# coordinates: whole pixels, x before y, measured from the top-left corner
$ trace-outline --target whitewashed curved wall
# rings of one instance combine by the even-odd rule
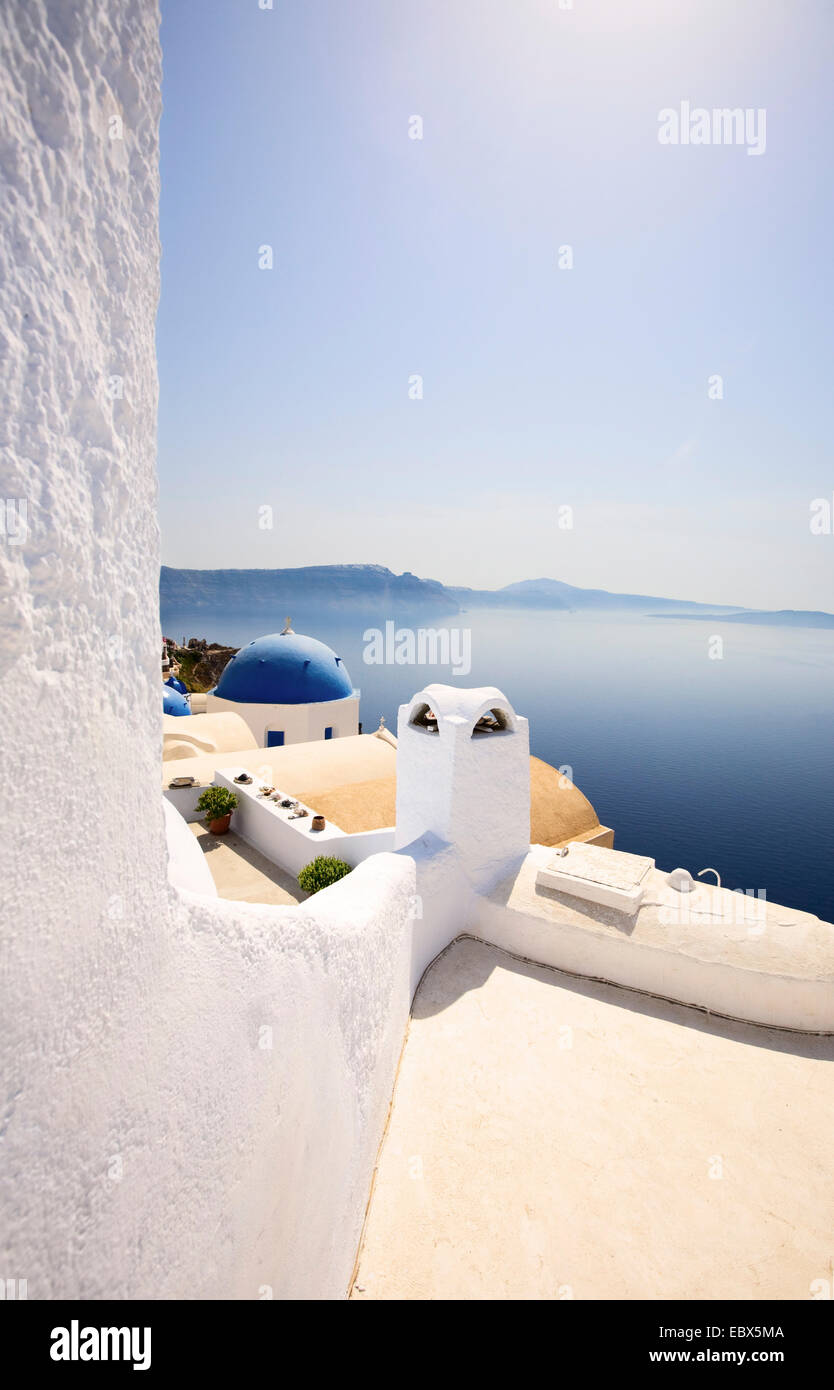
[[[260,1297],[340,1297],[346,1290],[407,1016],[415,865],[405,857],[385,856],[298,910],[181,900],[167,884],[165,840],[159,798],[161,725],[155,454],[156,377],[153,332],[158,292],[157,169],[160,67],[157,8],[147,0],[7,0],[0,11],[0,102],[10,128],[0,151],[0,305],[2,497],[28,504],[28,535],[0,541],[0,753],[3,774],[0,1111],[0,1278],[27,1278],[29,1297]]]
[[[217,890],[207,858],[198,840],[192,833],[186,820],[169,800],[162,798],[168,855],[168,880],[175,888],[210,897],[218,897]]]

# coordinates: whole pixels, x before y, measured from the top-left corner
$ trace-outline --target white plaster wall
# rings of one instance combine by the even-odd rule
[[[313,832],[311,826],[314,808],[307,806],[309,815],[305,818],[290,820],[285,813],[247,787],[236,785],[234,779],[237,769],[224,769],[217,772],[213,783],[237,794],[238,804],[233,815],[232,830],[272,862],[294,875],[319,855],[341,858],[353,868],[372,855],[394,849],[395,832],[393,827],[349,835],[327,820],[322,831]],[[187,790],[193,795],[194,789],[176,789],[165,793],[165,799],[169,800]],[[202,819],[197,810],[179,818],[184,821]]]
[[[206,857],[186,821],[168,799],[162,798],[168,855],[168,880],[176,888],[217,898],[217,889]]]
[[[363,862],[373,855],[394,850],[395,832],[393,827],[340,836],[327,851],[342,859],[353,867]]]
[[[414,921],[411,942],[410,987],[413,996],[425,971],[434,959],[456,938],[466,931],[477,901],[469,878],[454,847],[441,841],[430,832],[397,853],[414,864],[416,872],[416,892],[413,902]]]
[[[338,700],[288,705],[232,702],[209,691],[206,697],[207,713],[233,712],[246,721],[255,739],[257,747],[266,747],[268,730],[283,730],[285,745],[323,740],[325,727],[333,727],[333,738],[358,734],[359,712],[359,700],[357,696],[349,696]]]
[[[257,1297],[266,1285],[279,1297],[341,1297],[349,1277],[408,1009],[415,866],[407,856],[380,857],[298,909],[257,907],[178,895],[168,884],[163,812],[159,804],[161,730],[155,460],[156,379],[153,330],[158,291],[157,170],[160,64],[157,9],[150,0],[7,0],[0,11],[0,102],[9,127],[0,149],[0,432],[3,497],[28,502],[26,543],[0,542],[0,574],[7,597],[0,616],[0,764],[4,773],[0,1014],[0,1277],[28,1279],[29,1297]],[[110,400],[108,380],[123,377],[124,398]],[[113,115],[124,121],[123,140],[107,138]]]
[[[628,918],[623,914],[623,934],[616,936],[593,930],[592,922],[579,926],[566,919],[550,918],[511,905],[495,897],[473,897],[469,931],[477,937],[524,958],[591,979],[598,979],[708,1010],[717,1014],[770,1027],[788,1028],[804,1032],[834,1032],[834,991],[829,971],[812,978],[743,966],[730,959],[722,959],[723,932],[719,926],[702,927],[705,956],[700,957],[671,939],[668,948],[632,938],[627,931]],[[537,849],[530,856],[538,864],[548,852]]]

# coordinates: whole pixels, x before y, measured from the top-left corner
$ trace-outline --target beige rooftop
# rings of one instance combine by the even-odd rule
[[[163,762],[201,755],[255,749],[257,744],[246,722],[234,711],[186,716],[163,715]]]
[[[386,730],[328,740],[258,749],[244,720],[232,712],[217,715],[165,716],[163,782],[166,788],[174,776],[192,775],[200,786],[210,785],[218,769],[241,767],[276,786],[321,814],[348,834],[386,828],[395,824],[396,788],[396,740]],[[586,840],[611,847],[615,832],[601,825],[595,810],[577,786],[546,762],[531,756],[531,842],[547,846]],[[217,742],[216,752],[199,746],[213,739]],[[230,750],[227,742],[241,734],[241,742]]]

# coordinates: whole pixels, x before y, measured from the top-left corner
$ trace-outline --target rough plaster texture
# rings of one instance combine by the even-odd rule
[[[3,886],[0,1135],[0,1276],[28,1279],[29,1297],[259,1297],[265,1285],[278,1297],[341,1297],[346,1290],[407,1016],[415,868],[408,857],[385,856],[302,907],[272,908],[179,896],[168,884],[163,814],[159,801],[161,726],[155,461],[156,376],[153,331],[158,291],[157,162],[160,74],[157,9],[149,0],[9,0],[0,13],[0,99],[8,125],[1,157],[0,417],[3,497],[28,503],[26,543],[0,543],[4,603],[0,633],[0,734],[7,833],[0,837]],[[109,138],[113,116],[123,121],[122,139]],[[113,376],[122,377],[123,397],[110,398]]]

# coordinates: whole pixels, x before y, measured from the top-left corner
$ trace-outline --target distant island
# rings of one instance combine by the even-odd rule
[[[823,611],[791,610],[766,611],[762,610],[745,610],[720,615],[722,622],[732,622],[775,627],[834,628],[834,615]],[[661,618],[676,617],[683,619],[708,621],[712,614],[696,612],[675,614],[663,613],[649,614],[648,616]]]
[[[554,579],[541,578],[513,583],[496,590],[485,590],[451,587],[446,590],[462,607],[506,607],[574,612],[579,611],[625,611],[647,615],[658,609],[669,610],[669,615],[703,612],[711,614],[744,611],[735,606],[711,605],[688,600],[659,598],[655,596],[612,592],[600,589],[583,589]]]
[[[709,619],[772,626],[834,628],[834,614],[816,611],[784,610],[770,612],[734,606],[582,588],[548,578],[521,581],[492,590],[450,586],[406,572],[398,575],[382,565],[350,564],[277,569],[180,569],[162,566],[160,577],[160,601],[164,613],[176,609],[194,613],[235,612],[249,614],[287,612],[300,608],[325,608],[336,613],[375,614],[386,611],[399,616],[452,616],[477,608],[503,608],[571,613],[594,612],[628,613],[650,617]]]
[[[382,565],[355,565],[312,566],[288,569],[237,569],[205,570],[162,568],[160,578],[161,605],[194,610],[252,612],[284,610],[289,613],[300,606],[327,608],[336,611],[377,612],[382,608],[399,613],[457,613],[459,606],[440,582],[421,579],[407,572],[397,576]]]

